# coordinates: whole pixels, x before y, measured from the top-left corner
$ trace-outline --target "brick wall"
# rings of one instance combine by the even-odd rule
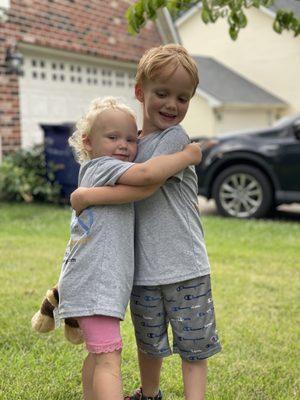
[[[5,59],[6,49],[13,44],[20,42],[84,54],[115,60],[137,62],[146,49],[162,43],[154,23],[150,23],[140,34],[133,37],[127,33],[127,25],[124,14],[129,5],[129,0],[11,0],[8,13],[9,19],[4,23],[0,23],[0,135],[2,139],[2,151],[6,153],[20,146],[21,142],[18,77],[14,75],[8,75],[5,66]]]
[[[16,39],[16,33],[12,25],[8,21],[5,23],[0,23],[0,139],[2,142],[2,149],[4,153],[20,146],[20,120],[18,88],[18,77],[14,75],[7,75],[5,64],[6,48],[14,43]]]

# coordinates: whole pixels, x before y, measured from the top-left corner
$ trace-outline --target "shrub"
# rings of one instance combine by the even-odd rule
[[[0,198],[4,200],[10,200],[30,202],[36,201],[51,202],[58,202],[60,197],[60,186],[56,183],[54,174],[57,169],[54,164],[46,164],[43,146],[36,146],[31,150],[26,150],[20,149],[6,156],[0,166]]]

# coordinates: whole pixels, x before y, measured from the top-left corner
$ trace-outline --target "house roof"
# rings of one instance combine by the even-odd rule
[[[198,87],[201,91],[213,98],[218,102],[225,104],[254,105],[287,106],[284,101],[268,92],[219,62],[212,58],[199,56],[193,56],[197,64],[199,72],[200,83]]]
[[[133,36],[129,34],[125,13],[131,3],[126,0],[99,0],[90,2],[81,0],[71,2],[59,1],[53,2],[37,0],[32,8],[30,1],[20,1],[12,2],[9,11],[9,19],[5,25],[12,32],[16,35],[18,41],[44,47],[57,49],[119,61],[136,63],[148,48],[162,44],[162,39],[155,23],[151,21],[143,28],[139,34]]]

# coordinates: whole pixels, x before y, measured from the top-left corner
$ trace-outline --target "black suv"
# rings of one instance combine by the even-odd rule
[[[205,139],[213,139],[217,142],[203,152],[203,160],[196,168],[198,178],[199,194],[209,199],[215,199],[218,210],[222,215],[240,218],[263,217],[280,204],[287,203],[300,202],[300,115],[290,118],[285,118],[276,123],[273,127],[254,131],[232,133],[212,138],[192,138],[193,142]]]

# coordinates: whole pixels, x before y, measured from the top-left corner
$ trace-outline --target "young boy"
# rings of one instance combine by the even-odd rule
[[[134,285],[131,298],[131,310],[137,344],[142,387],[131,398],[132,400],[161,399],[162,395],[159,389],[160,373],[163,358],[171,354],[167,333],[169,322],[173,333],[173,351],[180,354],[182,361],[182,368],[185,396],[186,400],[203,400],[205,394],[207,367],[206,359],[221,350],[216,330],[210,282],[210,269],[199,214],[197,196],[197,180],[194,168],[189,167],[168,180],[149,198],[135,203],[136,228],[135,235],[135,268]],[[138,144],[138,155],[135,161],[140,162],[159,155],[172,153],[182,150],[189,142],[189,138],[179,124],[185,117],[190,101],[198,85],[198,72],[195,63],[182,46],[172,44],[150,49],[141,59],[137,71],[135,93],[143,108],[143,125]],[[77,210],[92,204],[122,202],[120,193],[130,193],[131,188],[121,185],[113,188],[98,188],[75,194],[72,199],[72,204]]]

